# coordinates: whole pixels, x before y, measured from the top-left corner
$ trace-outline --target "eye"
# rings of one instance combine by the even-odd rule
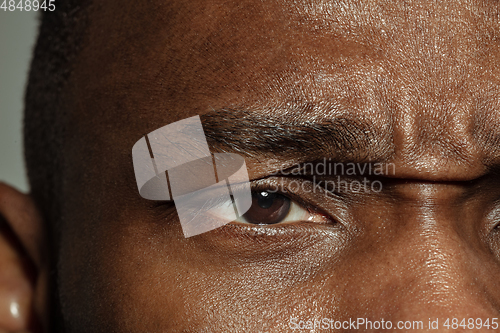
[[[306,208],[284,195],[269,191],[252,191],[252,204],[249,210],[242,216],[237,219],[233,222],[244,224],[267,225],[279,224],[295,222],[303,222],[305,221],[319,223],[329,223],[330,219],[322,213],[318,212],[311,208]]]
[[[250,208],[243,216],[244,220],[249,223],[256,224],[275,224],[280,222],[285,219],[287,215],[289,215],[291,208],[291,200],[288,198],[282,195],[265,191],[252,192],[252,204]]]

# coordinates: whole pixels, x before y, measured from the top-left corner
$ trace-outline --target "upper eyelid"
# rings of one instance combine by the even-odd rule
[[[300,206],[305,209],[312,209],[328,216],[333,220],[337,220],[337,218],[328,213],[317,203],[307,199],[298,192],[296,193],[292,191],[286,185],[290,178],[300,182],[305,180],[300,177],[290,176],[269,176],[250,181],[250,187],[252,192],[259,191],[266,191],[273,190],[272,192],[285,196]],[[208,197],[207,204],[204,208],[209,209],[215,208],[224,204],[228,203],[225,199],[223,189],[228,188],[233,199],[239,190],[246,190],[246,183],[233,183],[230,187],[226,185],[222,185],[217,188],[221,190],[220,195],[217,195],[214,191],[207,192]],[[163,206],[167,203],[174,203],[173,199],[168,201],[158,201],[158,206]],[[193,211],[199,210],[199,206],[195,202],[191,202]]]
[[[252,184],[252,188],[260,188],[261,183],[263,188],[266,185],[273,185],[276,189],[276,183],[280,183],[283,185],[278,193],[288,196],[292,197],[298,201],[301,201],[305,204],[310,204],[309,201],[311,200],[305,200],[301,194],[293,192],[291,187],[287,186],[286,182],[297,181],[300,183],[302,189],[302,182],[313,183],[313,182],[309,177],[305,176],[297,176],[289,175],[287,176],[270,176],[261,178],[250,182]],[[315,195],[330,195],[333,200],[335,198],[339,200],[343,197],[341,194],[334,191],[330,191],[321,186],[320,185],[319,189],[322,193],[315,193]],[[285,181],[278,182],[283,179]]]
[[[304,197],[304,195],[290,191],[290,187],[284,186],[278,189],[275,193],[277,193],[287,197],[306,209],[310,208],[318,211],[326,215],[335,220],[335,218],[329,214],[323,209],[319,203],[315,202]],[[302,181],[306,180],[299,177],[287,176],[289,177],[281,176],[279,177],[273,176],[269,177],[266,177],[256,180],[250,182],[252,191],[256,191],[260,190],[264,191],[268,190],[267,186],[275,186],[276,190],[276,183],[281,179],[285,179],[292,178],[298,181]],[[286,185],[286,181],[284,182],[279,182],[283,185]],[[337,198],[339,201],[340,197]]]
[[[353,223],[350,218],[349,210],[349,206],[345,196],[322,189],[320,193],[311,193],[314,191],[299,192],[295,193],[288,187],[284,187],[280,193],[290,198],[300,204],[304,207],[311,208],[329,217],[333,221],[343,224],[346,226]],[[270,176],[254,181],[258,184],[263,184],[262,187],[258,186],[255,188],[263,188],[269,184],[276,184],[276,182],[281,182],[285,185],[293,180],[301,182],[306,181],[311,182],[311,181],[302,177],[296,177],[291,175],[287,177],[281,176],[282,177]],[[288,192],[284,190],[288,188]]]
[[[336,218],[329,214],[323,209],[303,198],[300,194],[287,191],[285,186],[273,192],[284,196],[291,200],[291,204],[298,208],[303,210],[307,212],[311,217],[316,216],[316,217],[313,223],[320,223],[317,219],[318,217],[321,219],[327,219],[323,221],[328,221],[328,223],[337,224],[338,222]],[[270,185],[276,185],[272,183],[274,179],[268,179],[271,177],[266,177],[261,179],[253,181],[251,186],[252,192],[261,191],[266,191]],[[271,227],[289,225],[295,224],[303,220],[297,220],[295,221],[283,221],[269,226],[265,225],[267,227]],[[239,222],[245,225],[252,223],[245,223]]]
[[[256,191],[260,190],[274,192],[289,197],[292,199],[305,205],[311,205],[310,203],[297,193],[293,192],[290,187],[286,186],[287,181],[283,182],[279,185],[279,180],[291,178],[296,181],[302,182],[303,181],[311,181],[306,177],[300,177],[289,175],[291,176],[268,176],[252,180],[249,181],[251,190]],[[226,184],[218,187],[221,191],[227,188],[232,196],[239,191],[246,190],[246,182],[240,182],[238,183],[232,183],[230,187]],[[340,198],[339,195],[326,189],[322,188],[322,190]],[[212,201],[220,199],[224,196],[216,196],[212,197]],[[162,203],[173,202],[173,200],[167,200],[163,201],[156,201]]]

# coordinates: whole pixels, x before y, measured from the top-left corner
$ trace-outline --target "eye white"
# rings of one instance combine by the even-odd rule
[[[286,224],[297,223],[307,221],[309,222],[324,223],[328,221],[326,217],[321,214],[315,213],[311,213],[296,202],[291,200],[290,204],[290,208],[288,213],[280,222],[273,224],[269,224],[269,226],[282,224]],[[244,215],[237,218],[234,222],[238,223],[252,225],[256,225],[247,221]]]

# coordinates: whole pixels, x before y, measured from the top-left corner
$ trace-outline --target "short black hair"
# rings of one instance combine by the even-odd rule
[[[55,11],[40,10],[38,36],[34,50],[24,98],[24,151],[28,178],[31,194],[43,217],[49,238],[49,243],[51,256],[51,263],[52,323],[51,332],[63,332],[57,293],[56,268],[58,245],[58,226],[60,222],[60,191],[62,183],[63,167],[63,143],[69,131],[65,125],[67,116],[69,112],[66,94],[68,81],[73,70],[74,61],[83,45],[88,22],[87,14],[90,4],[90,0],[55,0]]]
[[[46,221],[55,223],[58,219],[57,197],[59,192],[62,171],[62,144],[67,133],[64,123],[69,111],[67,106],[65,94],[67,84],[73,69],[73,62],[82,45],[87,24],[85,9],[89,5],[87,0],[55,0],[55,11],[41,11],[39,30],[31,64],[24,101],[24,150],[28,179],[32,195],[39,207]]]

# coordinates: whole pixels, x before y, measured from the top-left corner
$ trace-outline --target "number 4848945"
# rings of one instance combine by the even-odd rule
[[[1,3],[0,9],[3,9],[5,11],[17,11],[15,10],[24,11],[35,11],[42,10],[47,11],[47,10],[51,11],[55,11],[56,7],[55,6],[55,0],[18,0],[20,1],[12,0],[3,0],[2,5]]]
[[[468,329],[472,330],[473,329],[490,329],[497,330],[499,326],[498,318],[491,318],[491,323],[489,317],[485,320],[479,318],[473,319],[475,318],[469,318],[466,320],[465,318],[460,321],[456,318],[447,318],[443,325],[445,328],[455,330],[459,328]]]

